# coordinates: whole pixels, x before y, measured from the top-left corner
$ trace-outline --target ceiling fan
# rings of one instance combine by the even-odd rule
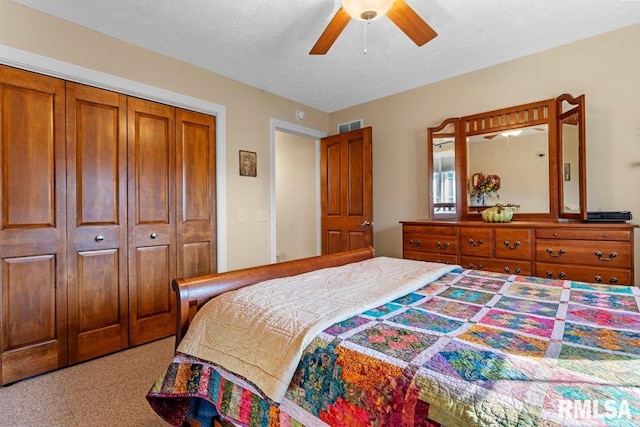
[[[342,5],[309,53],[311,55],[325,55],[352,18],[364,21],[370,21],[386,15],[397,26],[412,40],[420,47],[437,36],[437,34],[404,0],[342,0]]]
[[[506,138],[514,137],[520,135],[521,132],[522,134],[522,129],[515,129],[517,130],[505,131],[499,132],[481,136],[485,139],[491,140],[495,138],[500,135]],[[532,128],[527,128],[523,130],[527,131],[525,130],[544,132],[548,130],[545,128],[534,127]]]

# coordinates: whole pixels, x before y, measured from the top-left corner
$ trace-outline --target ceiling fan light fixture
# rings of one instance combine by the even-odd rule
[[[342,5],[347,14],[354,19],[365,21],[373,20],[384,16],[389,11],[395,0],[343,0]]]
[[[521,134],[522,130],[512,130],[514,131],[510,131],[502,132],[501,135],[508,138],[509,137],[514,137],[520,135],[520,132]]]

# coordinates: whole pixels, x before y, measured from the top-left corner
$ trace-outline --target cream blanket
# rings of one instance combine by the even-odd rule
[[[418,289],[454,268],[440,264],[383,257],[377,257],[364,261],[263,282],[224,294],[211,300],[198,312],[177,351],[210,361],[251,381],[268,397],[277,403],[281,402],[305,348],[318,333],[337,322],[345,320],[361,312],[371,309]]]

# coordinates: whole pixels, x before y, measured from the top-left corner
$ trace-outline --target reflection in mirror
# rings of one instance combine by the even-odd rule
[[[493,206],[498,203],[511,206],[518,213],[550,213],[550,205],[548,125],[544,124],[514,130],[477,135],[468,137],[467,152],[467,176],[472,177],[476,174],[487,176],[496,175],[499,183],[497,190],[487,179],[487,185],[479,186],[470,180],[468,192],[469,197],[467,201],[470,211],[479,211],[488,206]]]
[[[456,158],[456,145],[455,141],[457,120],[452,121],[445,121],[440,127],[434,128],[429,128],[428,135],[429,150],[431,155],[431,175],[432,179],[431,188],[431,195],[432,212],[434,216],[439,218],[455,216],[458,212],[457,203]]]
[[[562,158],[562,166],[563,178],[562,182],[563,200],[563,206],[561,206],[562,212],[573,213],[580,213],[580,196],[579,192],[580,172],[578,165],[579,158],[578,153],[578,137],[577,114],[575,114],[562,120],[561,124]]]
[[[455,187],[455,147],[453,138],[434,138],[433,143],[433,191],[434,213],[448,213],[455,212],[455,202],[456,198]]]

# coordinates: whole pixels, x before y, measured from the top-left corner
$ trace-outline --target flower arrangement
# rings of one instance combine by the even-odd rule
[[[486,195],[489,195],[495,193],[498,198],[497,192],[500,188],[500,177],[497,175],[486,175],[482,173],[478,173],[473,175],[471,185],[471,195],[473,195],[477,198],[478,202],[483,202]]]

